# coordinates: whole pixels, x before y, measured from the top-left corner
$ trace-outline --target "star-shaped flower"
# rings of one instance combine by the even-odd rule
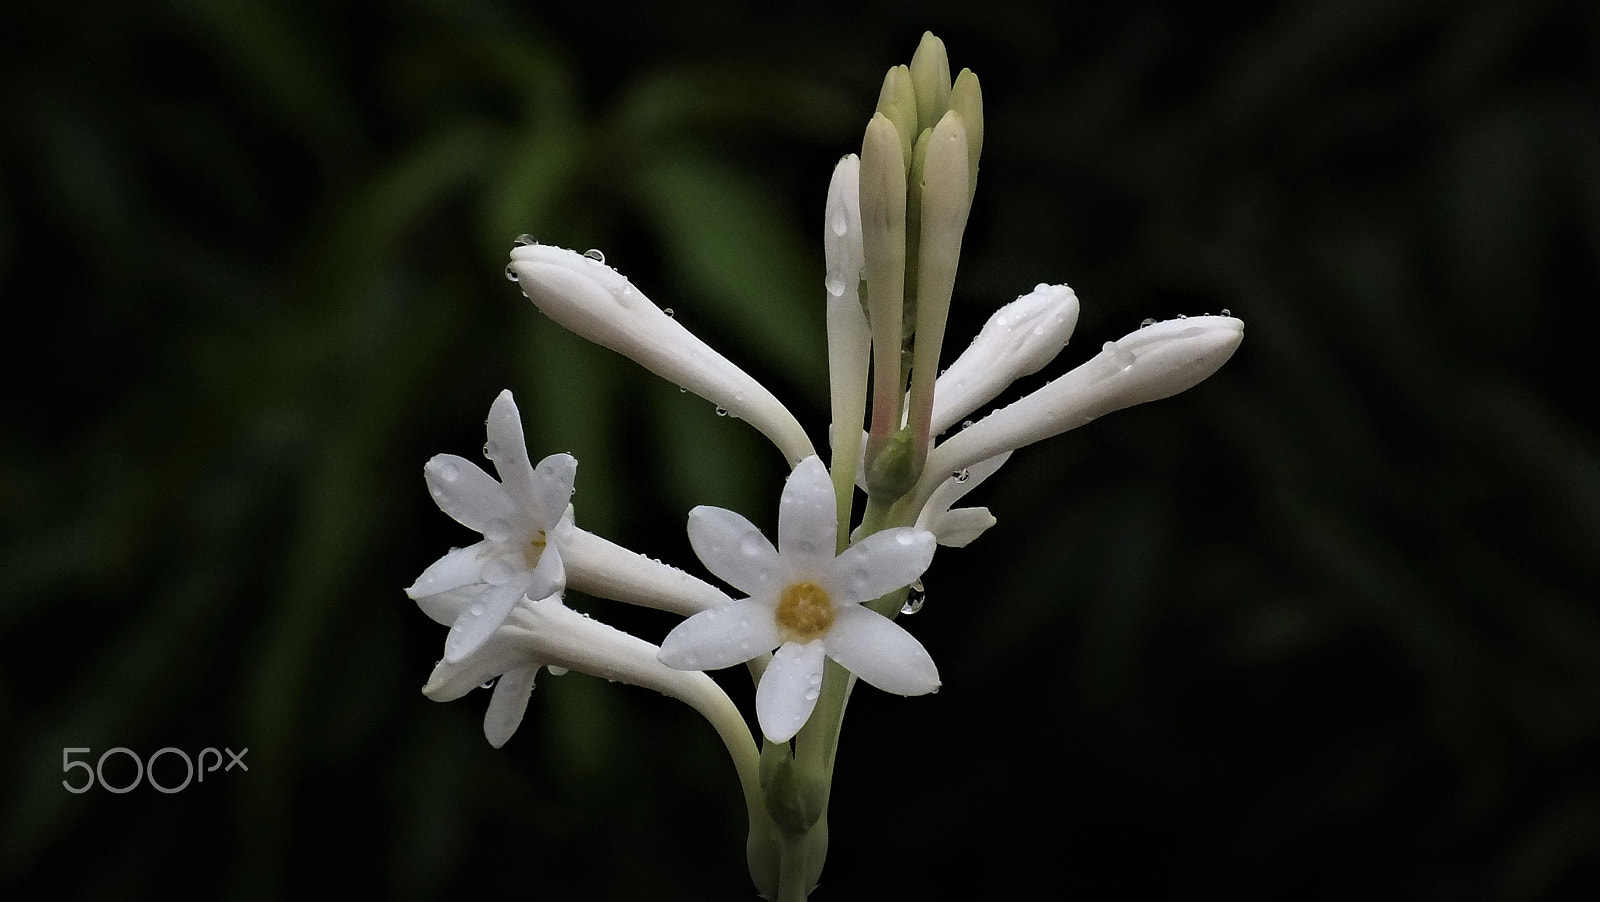
[[[940,686],[937,668],[925,648],[903,628],[862,604],[913,583],[929,566],[936,546],[933,534],[908,526],[871,534],[835,555],[837,524],[832,482],[819,457],[803,459],[788,478],[780,503],[777,549],[746,518],[725,509],[701,506],[691,511],[688,527],[692,547],[710,571],[749,597],[731,604],[696,614],[677,626],[662,643],[660,661],[681,670],[721,669],[777,649],[757,688],[756,710],[763,733],[772,741],[788,741],[805,723],[815,706],[823,678],[824,658],[831,658],[857,676],[882,690],[908,696],[932,692]]]
[[[519,412],[509,391],[503,391],[491,406],[484,455],[494,462],[501,481],[496,481],[475,464],[456,455],[440,454],[427,461],[424,477],[439,508],[459,522],[483,535],[481,542],[449,552],[427,569],[406,592],[432,619],[452,627],[446,641],[444,661],[453,664],[474,653],[505,620],[519,599],[525,596],[538,599],[557,594],[565,587],[564,566],[554,536],[568,509],[577,463],[570,454],[554,454],[533,465],[527,453]]]

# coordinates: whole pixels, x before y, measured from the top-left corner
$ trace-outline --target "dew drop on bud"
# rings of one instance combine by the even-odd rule
[[[516,246],[530,246],[537,245],[539,241],[531,234],[525,233],[518,236],[515,240]]]
[[[668,307],[663,309],[663,313],[669,318],[675,318],[675,313],[673,308]]]
[[[504,273],[507,280],[513,282],[519,281],[517,275],[514,269],[514,264],[507,264]]]
[[[605,256],[603,252],[598,249],[592,248],[584,252],[584,256],[597,262],[601,263],[605,263]]]
[[[1155,324],[1157,321],[1153,318],[1145,318],[1140,324],[1140,328],[1145,328]]]
[[[1220,312],[1220,316],[1231,316],[1231,312],[1230,312],[1229,308],[1222,308]]]
[[[848,230],[848,220],[845,211],[841,209],[836,209],[830,220],[830,226],[834,234],[841,237],[847,234]]]

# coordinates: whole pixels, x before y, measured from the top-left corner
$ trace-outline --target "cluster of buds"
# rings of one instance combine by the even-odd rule
[[[791,468],[780,503],[775,541],[738,513],[701,505],[687,514],[690,543],[706,569],[736,594],[578,528],[570,501],[577,461],[563,453],[532,463],[514,400],[506,391],[491,406],[485,450],[500,479],[462,458],[440,454],[424,468],[428,486],[442,510],[484,538],[432,564],[408,591],[427,614],[450,627],[443,656],[423,692],[447,701],[494,680],[484,732],[495,747],[507,742],[521,720],[538,670],[573,670],[655,689],[687,702],[708,719],[729,749],[750,810],[749,858],[756,887],[769,899],[802,900],[816,883],[826,849],[825,814],[844,703],[857,680],[906,697],[933,692],[941,682],[932,654],[896,620],[909,587],[918,584],[940,546],[966,546],[996,522],[987,509],[952,507],[1020,448],[1124,407],[1171,396],[1215,373],[1241,343],[1243,323],[1230,316],[1199,316],[1146,324],[1055,380],[939,439],[1023,376],[1042,370],[1064,348],[1078,320],[1078,298],[1064,285],[1040,285],[994,313],[968,347],[940,374],[941,351],[983,139],[982,93],[976,76],[965,69],[952,80],[944,46],[927,34],[909,65],[890,69],[858,155],[845,156],[836,167],[825,204],[824,242],[831,413],[829,463],[825,465],[800,422],[770,391],[656,305],[595,252],[581,253],[520,238],[506,274],[556,324],[623,355],[755,427],[779,449]],[[685,618],[656,644],[567,608],[566,590],[672,612]],[[760,745],[734,702],[704,671],[746,664],[753,678]],[[858,489],[866,502],[856,518]]]

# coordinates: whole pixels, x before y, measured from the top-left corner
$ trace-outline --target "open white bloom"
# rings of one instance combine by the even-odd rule
[[[703,673],[690,673],[668,667],[657,661],[658,646],[568,608],[557,594],[535,600],[520,597],[503,622],[487,638],[475,654],[459,662],[439,661],[422,692],[434,701],[453,701],[491,680],[496,680],[484,721],[485,736],[493,747],[501,747],[517,729],[524,715],[537,672],[542,667],[560,668],[650,688],[686,702],[708,716],[718,727],[739,721],[735,708],[720,687]]]
[[[794,463],[814,453],[809,439],[795,417],[765,387],[705,343],[640,292],[628,280],[597,257],[542,244],[520,244],[513,248],[507,273],[515,277],[524,294],[545,314],[577,335],[624,355],[682,388],[708,400],[735,417],[746,420],[766,436]]]
[[[538,599],[561,592],[565,584],[564,564],[553,537],[567,511],[575,476],[576,459],[567,454],[553,454],[533,466],[526,449],[520,417],[511,393],[504,390],[491,406],[484,455],[494,462],[501,481],[496,481],[475,464],[456,455],[440,454],[427,461],[424,474],[431,493],[440,508],[460,523],[484,535],[481,542],[449,552],[426,569],[406,593],[432,618],[451,627],[445,646],[445,661],[454,664],[473,654],[503,622],[524,594]]]
[[[929,693],[939,688],[938,670],[924,647],[902,627],[862,604],[912,583],[928,568],[936,547],[933,534],[908,526],[871,534],[835,556],[837,522],[831,477],[818,457],[802,460],[787,480],[780,504],[777,548],[746,518],[725,509],[701,506],[690,512],[688,529],[692,547],[711,572],[749,597],[693,616],[674,628],[661,645],[660,661],[683,670],[721,669],[777,649],[757,688],[756,709],[762,732],[772,741],[787,741],[805,724],[820,693],[825,658],[831,658],[858,677],[885,691],[908,696]]]

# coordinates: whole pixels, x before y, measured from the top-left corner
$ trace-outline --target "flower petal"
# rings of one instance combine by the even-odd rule
[[[890,619],[864,606],[849,606],[839,610],[832,628],[822,640],[827,654],[853,674],[883,691],[909,696],[926,694],[938,690],[940,683],[937,668],[928,652],[915,637]]]
[[[532,465],[527,450],[520,414],[510,390],[502,390],[493,402],[486,423],[487,442],[484,448],[484,455],[493,462],[504,486],[521,507],[533,506],[533,496],[528,490],[532,475]]]
[[[747,595],[752,596],[771,592],[778,577],[778,552],[761,532],[744,517],[734,512],[709,506],[699,506],[690,511],[688,522],[688,535],[696,554],[711,573]]]
[[[475,464],[456,455],[440,454],[430,459],[425,467],[425,478],[431,494],[441,510],[465,526],[498,541],[504,541],[516,516],[516,509],[511,497],[502,486]]]
[[[523,719],[538,669],[538,665],[513,668],[501,675],[495,684],[485,716],[484,729],[487,740],[495,748],[501,748],[514,733]]]
[[[429,566],[411,587],[406,588],[407,595],[414,600],[436,595],[481,582],[482,563],[490,549],[488,543],[480,542],[467,547],[452,550]]]
[[[491,587],[463,611],[452,626],[445,645],[445,663],[456,664],[476,652],[505,621],[511,610],[527,589],[528,582],[525,577]]]
[[[545,547],[536,566],[528,574],[523,584],[525,593],[531,598],[542,598],[562,592],[565,588],[565,575],[564,560],[556,543],[550,542]]]
[[[827,579],[828,588],[837,607],[871,600],[908,585],[920,577],[930,564],[936,548],[936,541],[933,533],[912,527],[900,527],[872,534],[850,546],[832,562]]]
[[[789,642],[780,646],[762,676],[756,693],[756,708],[758,721],[766,738],[775,742],[784,742],[793,737],[806,722],[814,709],[820,690],[825,660],[823,639],[806,643]]]
[[[679,670],[714,670],[745,662],[777,647],[782,640],[774,617],[774,605],[768,601],[746,599],[732,604],[698,613],[679,624],[664,639],[657,657],[660,662]]]
[[[936,537],[938,543],[947,547],[964,547],[972,542],[996,523],[996,519],[986,507],[970,507],[949,510],[934,518],[930,528]]]
[[[796,560],[786,561],[790,567],[810,561],[819,565],[833,558],[836,545],[837,511],[831,479],[819,456],[811,456],[800,462],[787,479],[781,498],[779,512],[778,546],[780,554]]]

